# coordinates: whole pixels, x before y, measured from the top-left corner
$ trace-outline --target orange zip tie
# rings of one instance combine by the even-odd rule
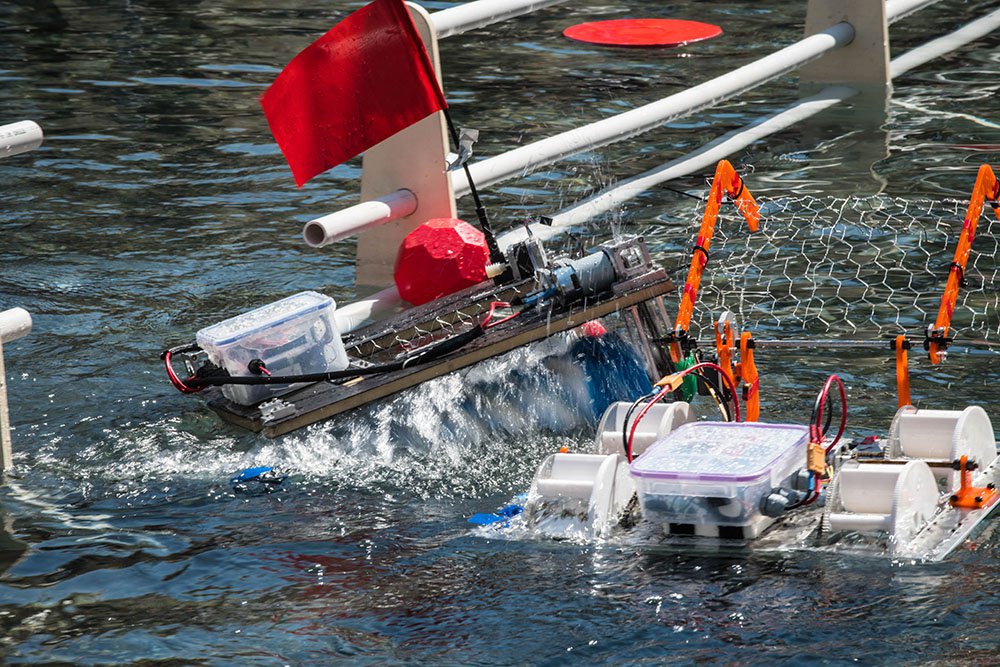
[[[746,408],[746,416],[744,421],[751,422],[758,422],[760,409],[759,390],[759,377],[754,360],[754,348],[751,332],[743,332],[740,339],[740,352],[741,360],[739,366],[739,373],[744,384],[742,397]]]
[[[911,346],[905,335],[898,335],[893,342],[893,349],[895,350],[898,403],[899,408],[908,405],[912,405],[910,393],[910,385],[908,363],[908,351]]]
[[[976,234],[976,229],[985,201],[990,200],[998,219],[1000,219],[1000,207],[996,203],[1000,194],[1000,183],[988,164],[983,164],[980,168],[970,200],[963,226],[935,324],[932,329],[928,330],[925,344],[932,364],[938,364],[944,361],[948,342],[948,334],[960,287],[963,285],[966,266],[972,243]]]
[[[752,233],[759,228],[760,214],[759,207],[751,194],[746,188],[743,180],[727,160],[721,160],[717,165],[703,216],[702,223],[692,254],[691,265],[687,276],[675,325],[675,333],[686,332],[689,327],[703,272],[709,258],[709,250],[723,196],[727,193],[746,221]],[[676,342],[671,345],[671,355],[674,362],[680,361],[681,353],[680,345]]]

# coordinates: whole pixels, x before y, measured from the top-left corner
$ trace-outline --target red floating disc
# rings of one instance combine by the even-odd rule
[[[620,19],[579,24],[566,29],[563,33],[565,37],[575,40],[599,45],[637,47],[675,47],[716,37],[722,34],[722,30],[719,26],[694,21],[671,19]]]

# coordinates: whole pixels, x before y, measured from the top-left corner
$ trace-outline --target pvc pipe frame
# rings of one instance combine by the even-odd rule
[[[760,85],[832,50],[849,44],[855,35],[851,24],[842,22],[756,61],[726,74],[663,99],[603,120],[553,136],[469,166],[473,177],[478,186],[488,186],[577,153],[629,138],[660,126],[665,123],[718,103]],[[457,197],[468,192],[468,184],[453,176],[453,186]]]
[[[8,157],[38,148],[43,143],[44,135],[41,127],[33,121],[26,120],[10,124],[0,126],[0,158]]]
[[[448,37],[534,11],[552,5],[566,1],[564,0],[478,0],[430,14],[439,40]]]
[[[10,425],[6,388],[6,372],[3,356],[3,345],[27,335],[31,331],[32,323],[30,314],[22,308],[15,308],[0,312],[0,475],[12,469],[13,465]]]
[[[722,136],[688,155],[619,183],[554,215],[552,225],[531,225],[532,232],[542,240],[560,234],[562,227],[581,223],[620,205],[656,185],[706,168],[758,140],[786,129],[855,95],[857,91],[847,86],[829,86],[815,95],[798,101],[784,110]],[[1000,9],[944,37],[936,39],[894,59],[890,65],[893,78],[995,30],[1000,22]],[[350,304],[336,311],[341,333],[346,333],[360,326],[368,316],[374,317],[398,307],[402,301],[395,287],[389,287],[356,304]],[[498,239],[503,248],[523,238],[527,232],[522,228],[517,228]],[[931,3],[899,0],[890,0],[887,11],[899,14],[899,9]]]
[[[6,344],[19,339],[30,333],[32,326],[32,319],[30,313],[22,308],[14,308],[0,312],[0,342]]]
[[[389,194],[310,221],[303,227],[303,237],[308,246],[321,247],[368,229],[399,218],[405,217],[413,213],[417,207],[417,199],[413,192],[407,189],[401,189]]]
[[[469,166],[474,181],[480,186],[491,185],[580,152],[632,137],[735,96],[789,71],[832,50],[849,44],[854,36],[854,29],[849,23],[841,23],[731,72],[676,94],[609,118],[547,138]],[[315,222],[323,221],[325,235],[317,246],[309,240],[320,238],[318,232],[303,233],[307,243],[316,247],[350,236],[379,222],[363,216],[360,208],[375,202],[384,205],[372,210],[382,211],[398,193],[394,193],[326,216],[306,224],[306,230]],[[456,198],[469,193],[469,184],[463,173],[452,172],[452,185]],[[380,215],[380,223],[389,221]]]
[[[725,100],[776,77],[851,41],[854,34],[853,26],[841,23],[722,76],[683,92],[619,115],[539,141],[492,158],[469,165],[473,178],[481,186],[491,185],[579,152],[631,137],[683,116]],[[303,232],[307,245],[320,247],[355,234],[371,227],[404,216],[386,217],[386,206],[392,211],[397,192],[328,215],[308,223]],[[440,38],[538,9],[562,0],[479,0],[431,15]],[[889,0],[886,7],[887,20],[893,22],[939,0]],[[468,182],[457,172],[452,175],[455,196],[459,197],[469,193]],[[324,231],[321,237],[316,225],[321,225]]]
[[[621,182],[565,209],[553,216],[551,225],[534,224],[530,226],[532,233],[542,240],[558,235],[563,227],[579,224],[623,204],[643,192],[658,184],[709,168],[726,157],[758,140],[787,128],[857,94],[855,89],[845,86],[829,86],[813,96],[799,100],[784,110],[758,120],[748,126],[733,131],[680,158]],[[1000,10],[997,10],[949,34],[931,41],[893,59],[890,64],[890,75],[894,78],[1000,28]],[[527,233],[522,226],[501,236],[498,240],[502,248],[524,239]],[[890,2],[889,9],[904,2]]]

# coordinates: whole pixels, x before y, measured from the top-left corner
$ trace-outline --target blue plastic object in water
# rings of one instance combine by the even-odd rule
[[[287,478],[287,474],[281,473],[268,466],[260,466],[245,469],[229,480],[235,492],[240,493],[268,493],[273,491]]]
[[[524,507],[516,504],[511,504],[500,509],[493,513],[477,513],[468,519],[468,523],[483,526],[490,525],[501,522],[508,522],[510,518],[518,515],[524,511]]]

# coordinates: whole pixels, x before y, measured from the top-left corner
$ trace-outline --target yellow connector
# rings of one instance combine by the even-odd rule
[[[654,386],[660,388],[669,388],[670,391],[676,391],[682,384],[684,377],[682,373],[675,373],[663,377],[657,382],[656,382]]]
[[[810,442],[808,446],[807,455],[807,469],[812,472],[822,476],[826,473],[827,468],[825,447],[819,442]]]

